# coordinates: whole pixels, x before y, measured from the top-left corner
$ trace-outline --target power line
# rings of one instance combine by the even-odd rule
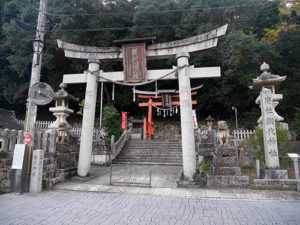
[[[44,30],[43,32],[55,33],[64,32],[87,32],[106,31],[113,31],[132,30],[136,29],[139,30],[145,29],[160,28],[165,28],[184,27],[196,27],[202,25],[217,25],[219,26],[225,24],[217,23],[194,23],[192,24],[173,24],[153,25],[138,26],[116,27],[110,27],[104,28],[106,27],[100,28],[92,28],[72,29],[68,29],[48,30]],[[238,21],[231,21],[230,24],[247,23],[252,22],[256,22],[256,20],[240,20]],[[266,19],[263,21],[272,21],[277,19]]]
[[[273,4],[269,2],[265,2],[267,3],[263,3],[248,5],[238,5],[228,6],[210,7],[196,8],[184,9],[164,10],[143,11],[139,12],[140,11],[128,12],[108,12],[90,13],[82,14],[56,13],[52,13],[46,12],[44,13],[50,16],[62,17],[67,16],[73,16],[71,17],[78,16],[92,16],[111,15],[128,15],[136,13],[149,14],[154,13],[152,14],[161,13],[174,13],[178,12],[195,11],[195,12],[200,11],[206,11],[220,9],[224,9],[243,8],[248,8],[261,6]]]

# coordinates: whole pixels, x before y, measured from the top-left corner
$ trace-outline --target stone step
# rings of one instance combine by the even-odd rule
[[[216,175],[207,175],[207,188],[221,188],[236,187],[243,188],[248,187],[249,183],[249,176],[234,176]]]
[[[144,149],[138,149],[136,150],[126,149],[127,148],[123,149],[124,154],[125,152],[129,154],[160,154],[164,155],[177,154],[182,154],[182,151],[161,151],[157,150],[159,151]]]
[[[233,167],[237,166],[237,162],[235,157],[233,156],[230,156],[226,157],[216,157],[215,160],[215,166],[218,167]]]
[[[182,154],[179,153],[177,154],[151,154],[150,153],[148,154],[141,153],[131,154],[127,152],[123,152],[118,155],[119,156],[125,156],[132,157],[130,156],[146,157],[152,157],[150,156],[154,157],[152,156],[157,157],[182,157]]]
[[[182,149],[182,146],[175,146],[159,145],[141,145],[125,144],[125,146],[123,147],[128,148],[143,148],[150,149],[148,148],[155,149]]]
[[[178,166],[182,166],[182,162],[159,162],[143,161],[123,161],[113,160],[113,164],[132,164],[149,165],[163,165]]]
[[[235,156],[235,147],[217,147],[216,151],[216,155],[219,156]]]
[[[116,160],[135,160],[144,161],[142,160],[149,161],[157,161],[155,160],[160,161],[182,161],[182,158],[181,157],[177,158],[167,158],[153,157],[149,158],[151,157],[148,158],[136,157],[117,157]]]
[[[228,175],[237,176],[241,176],[241,168],[239,167],[216,167],[218,168],[214,168],[216,174],[219,175]]]

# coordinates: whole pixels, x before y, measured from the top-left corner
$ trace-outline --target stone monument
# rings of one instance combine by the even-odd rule
[[[280,170],[279,158],[277,140],[276,129],[276,125],[275,120],[281,121],[284,119],[275,112],[275,108],[278,104],[278,101],[282,99],[282,95],[275,94],[275,85],[278,85],[287,78],[276,75],[272,75],[269,71],[269,65],[265,63],[261,64],[261,69],[263,72],[259,77],[253,80],[254,85],[253,86],[254,89],[261,89],[260,96],[256,100],[256,104],[260,104],[261,111],[262,115],[258,122],[262,123],[264,143],[265,162],[266,164],[265,179],[287,179],[288,177],[287,170]]]

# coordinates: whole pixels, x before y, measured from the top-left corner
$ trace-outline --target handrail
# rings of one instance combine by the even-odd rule
[[[112,138],[111,143],[112,141],[111,145],[112,159],[115,159],[121,151],[126,142],[129,138],[131,133],[131,130],[132,128],[129,129],[124,131],[120,137],[116,142],[114,142],[114,138]]]

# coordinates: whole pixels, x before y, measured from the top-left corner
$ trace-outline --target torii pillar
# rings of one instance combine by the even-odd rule
[[[180,109],[182,141],[182,146],[183,168],[183,173],[185,177],[189,180],[193,180],[193,176],[196,171],[196,161],[195,144],[193,123],[192,108],[191,88],[190,83],[190,67],[186,67],[178,72],[178,77],[180,100]],[[176,55],[177,65],[179,67],[189,65],[189,53],[181,53]]]
[[[96,105],[97,91],[97,75],[92,73],[99,70],[100,61],[97,59],[88,59],[89,67],[89,72],[87,73],[86,88],[85,98],[85,102],[83,110],[82,131],[81,135],[78,168],[78,176],[87,176],[90,169],[90,165],[91,161],[92,153],[93,135]]]

